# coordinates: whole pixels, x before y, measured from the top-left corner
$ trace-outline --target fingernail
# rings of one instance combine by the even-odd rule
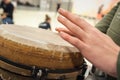
[[[64,13],[66,11],[64,9],[60,8],[58,12],[60,13]]]
[[[60,18],[62,16],[60,15],[57,17]]]
[[[60,14],[58,17],[58,20],[64,20],[62,16]]]
[[[61,31],[58,32],[61,34],[63,34],[63,32]]]
[[[55,28],[56,32],[58,29],[59,28]]]
[[[60,32],[59,28],[56,28],[56,31]]]

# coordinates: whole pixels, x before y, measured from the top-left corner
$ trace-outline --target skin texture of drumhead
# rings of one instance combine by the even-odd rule
[[[59,35],[50,31],[36,28],[32,28],[23,26],[19,26],[7,25],[7,26],[5,25],[1,27],[0,30],[2,30],[1,33],[2,36],[13,41],[23,44],[31,46],[38,47],[38,48],[41,47],[45,49],[52,50],[56,49],[54,50],[58,51],[56,50],[60,51],[67,52],[69,51],[66,49],[64,49],[64,47],[71,48],[71,49],[68,49],[72,51],[69,52],[78,52],[78,50],[73,47],[73,46],[68,43],[61,38],[60,39]],[[75,49],[73,50],[72,50],[73,48]],[[53,48],[54,47],[56,48]]]
[[[25,65],[34,66],[34,65],[40,67],[46,67],[54,69],[64,69],[73,68],[77,66],[80,66],[83,60],[83,59],[79,51],[74,47],[62,39],[57,33],[53,33],[53,32],[41,29],[28,27],[15,25],[1,25],[0,28],[0,48],[2,48],[0,51],[0,55],[9,59],[15,62],[20,63]]]

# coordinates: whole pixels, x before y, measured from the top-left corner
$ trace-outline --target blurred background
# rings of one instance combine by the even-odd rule
[[[120,0],[11,0],[11,2],[14,6],[13,18],[14,24],[19,25],[25,25],[33,27],[39,27],[40,23],[44,22],[45,20],[45,15],[49,16],[49,17],[51,21],[50,20],[51,30],[54,31],[55,31],[55,27],[63,27],[63,25],[62,25],[57,21],[57,17],[59,14],[58,15],[57,11],[60,7],[65,9],[69,11],[77,14],[81,17],[85,19],[90,23],[93,25],[94,25],[105,15],[110,11],[112,7],[116,5],[116,3]],[[0,7],[0,11],[1,15],[3,13],[3,9],[1,8]],[[1,2],[5,0],[0,0],[0,2]]]

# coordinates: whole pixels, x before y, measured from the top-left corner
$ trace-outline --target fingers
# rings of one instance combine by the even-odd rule
[[[79,39],[68,34],[64,32],[60,32],[60,36],[65,40],[69,42],[71,44],[76,47],[80,50],[82,50],[84,48],[85,44]]]
[[[72,22],[77,25],[81,28],[86,31],[87,30],[90,28],[90,25],[92,29],[92,26],[84,20],[80,18],[80,17],[69,12],[63,9],[59,9],[59,13],[66,18]],[[88,29],[88,27],[89,27],[89,28]]]
[[[56,28],[56,31],[60,32],[64,32],[71,35],[72,36],[74,36],[74,34],[66,28]]]
[[[75,35],[77,35],[75,36],[82,40],[86,37],[86,33],[80,28],[78,27],[74,24],[65,18],[64,19],[61,15],[60,17],[59,15],[58,20],[60,22],[65,26]]]

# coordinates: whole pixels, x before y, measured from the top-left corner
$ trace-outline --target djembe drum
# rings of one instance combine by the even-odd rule
[[[0,28],[0,77],[1,79],[0,80],[76,80],[76,78],[77,76],[82,74],[83,72],[84,63],[83,58],[79,51],[74,47],[62,39],[61,39],[57,33],[53,33],[53,32],[40,29],[36,28],[27,27],[23,26],[11,25],[1,25]]]

